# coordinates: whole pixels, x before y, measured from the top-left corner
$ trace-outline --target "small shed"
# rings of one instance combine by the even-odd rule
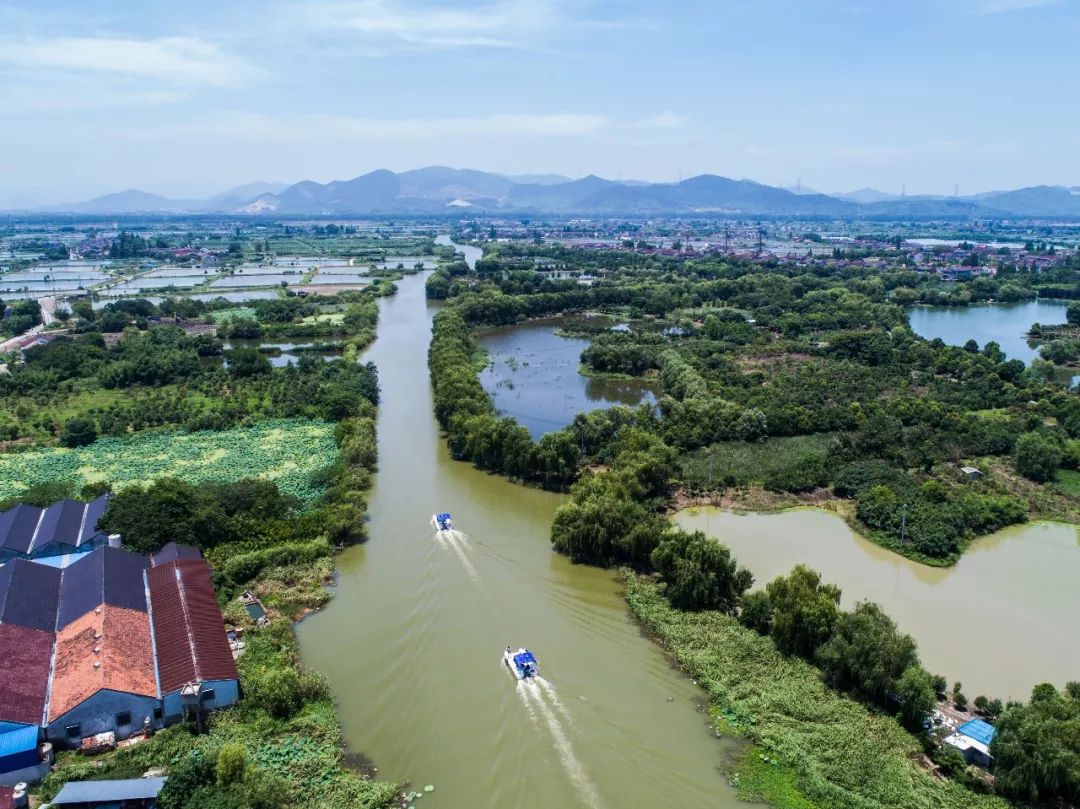
[[[982,472],[977,468],[969,466],[962,466],[960,470],[966,479],[972,481],[976,481],[982,478]]]
[[[163,777],[152,778],[67,782],[52,801],[50,805],[73,807],[77,809],[103,809],[121,806],[125,809],[151,809],[156,806],[156,800],[167,779]]]
[[[38,744],[39,730],[37,726],[29,725],[24,727],[0,733],[0,774],[14,772],[37,766],[41,762],[37,749]]]
[[[958,726],[955,732],[946,738],[945,742],[960,750],[968,763],[988,770],[992,769],[994,761],[989,751],[989,747],[996,733],[994,726],[980,719],[973,719]]]

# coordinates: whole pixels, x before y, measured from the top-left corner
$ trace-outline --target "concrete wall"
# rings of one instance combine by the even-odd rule
[[[204,681],[204,690],[213,688],[214,692],[214,699],[202,702],[203,706],[208,710],[228,707],[236,703],[239,698],[238,681],[233,680]],[[166,723],[179,721],[183,714],[183,705],[179,690],[167,694],[164,698],[164,714]]]
[[[115,732],[118,739],[126,738],[131,734],[142,730],[144,717],[150,717],[153,724],[154,710],[160,706],[158,699],[109,690],[101,690],[49,724],[46,729],[46,738],[58,747],[73,747],[78,745],[82,738],[100,733]],[[131,713],[131,724],[117,727],[116,715],[126,711]],[[79,738],[67,738],[66,727],[74,724],[81,725]]]

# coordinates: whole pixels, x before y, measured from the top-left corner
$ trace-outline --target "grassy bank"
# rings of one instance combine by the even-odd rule
[[[975,794],[952,782],[940,782],[916,763],[922,749],[917,740],[889,716],[880,715],[824,686],[816,668],[801,660],[781,655],[770,640],[740,625],[735,619],[716,612],[687,613],[673,609],[662,596],[661,586],[628,575],[627,598],[634,614],[672,654],[686,672],[709,692],[716,728],[748,739],[752,744],[744,760],[730,774],[745,798],[764,800],[780,809],[893,807],[904,809],[1007,807],[1001,799]]]

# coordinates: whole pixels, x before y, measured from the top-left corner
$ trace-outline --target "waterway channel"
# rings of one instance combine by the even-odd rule
[[[349,748],[372,756],[382,778],[437,786],[422,803],[432,809],[587,807],[731,807],[740,805],[721,772],[734,748],[712,736],[699,705],[705,694],[671,667],[664,655],[632,622],[612,572],[572,564],[549,549],[549,525],[562,496],[514,484],[451,459],[433,416],[426,361],[431,319],[438,306],[424,299],[425,273],[400,280],[396,296],[382,299],[378,339],[363,358],[378,365],[382,395],[378,424],[380,466],[370,500],[370,540],[338,557],[339,578],[333,603],[297,627],[304,661],[327,675],[334,688]],[[517,686],[499,660],[505,646],[528,646],[538,655],[544,682]],[[439,540],[428,523],[431,513],[450,510],[460,531]]]
[[[786,573],[796,564],[804,563],[841,588],[845,609],[859,600],[875,600],[918,644],[922,662],[931,672],[943,674],[950,683],[960,679],[967,695],[1028,700],[1033,684],[1050,681],[1060,687],[1080,673],[1080,646],[1075,639],[1080,609],[1080,546],[1076,525],[1040,522],[1015,526],[974,541],[955,565],[946,569],[922,565],[884,549],[855,534],[839,516],[820,509],[800,509],[771,514],[743,514],[711,508],[680,511],[675,520],[685,530],[700,530],[728,545],[737,559],[755,575],[755,589]]]

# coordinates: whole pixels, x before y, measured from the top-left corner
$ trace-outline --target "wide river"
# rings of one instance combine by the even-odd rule
[[[675,520],[685,530],[700,530],[730,546],[735,557],[755,575],[755,589],[788,572],[796,563],[805,563],[841,588],[844,608],[860,600],[878,601],[899,626],[917,640],[923,664],[932,672],[963,683],[965,695],[1028,699],[1033,684],[1050,681],[1059,687],[1080,677],[1080,645],[1077,641],[1080,594],[1080,548],[1076,526],[1057,523],[1037,523],[1015,526],[974,541],[954,567],[938,568],[915,563],[857,536],[837,514],[817,509],[799,509],[773,514],[740,514],[708,507],[680,512]]]
[[[372,756],[382,778],[437,787],[421,804],[441,809],[585,807],[731,807],[739,804],[721,772],[733,749],[711,736],[699,704],[705,694],[671,667],[663,654],[634,625],[611,572],[572,564],[549,549],[549,526],[561,496],[516,485],[451,459],[433,416],[426,357],[434,305],[425,300],[423,274],[401,280],[396,296],[382,299],[378,338],[364,358],[378,365],[382,390],[378,427],[380,465],[370,502],[370,540],[338,557],[339,581],[332,604],[297,627],[304,661],[331,678],[349,748]],[[506,645],[527,646],[537,654],[544,679],[529,686],[516,685],[499,660]],[[451,510],[460,533],[439,541],[428,523],[432,512]]]

